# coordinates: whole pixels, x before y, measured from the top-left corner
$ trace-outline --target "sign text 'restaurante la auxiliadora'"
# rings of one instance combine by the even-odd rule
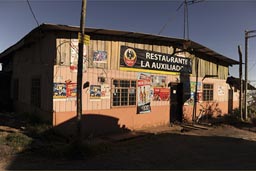
[[[132,69],[135,68],[143,69],[152,70],[175,72],[187,73],[191,73],[192,64],[190,58],[179,57],[177,56],[172,56],[168,54],[161,53],[134,48],[132,48],[125,46],[121,46],[120,59],[120,67],[124,67]]]

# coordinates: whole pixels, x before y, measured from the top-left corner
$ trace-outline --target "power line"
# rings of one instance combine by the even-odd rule
[[[177,13],[175,13],[175,15],[170,17],[160,30],[158,34],[159,36],[161,34],[168,24],[169,23],[176,17]],[[182,2],[176,10],[175,12],[178,12],[181,7],[182,6],[184,2]]]
[[[39,27],[39,23],[35,15],[31,6],[29,2],[29,0],[27,0],[27,3],[31,12],[33,16],[35,21],[36,21],[36,22]]]

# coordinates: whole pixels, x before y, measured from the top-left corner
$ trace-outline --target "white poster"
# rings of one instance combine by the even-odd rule
[[[79,49],[78,46],[78,39],[71,39],[71,45],[70,43],[71,49],[71,53],[70,66],[70,70],[74,72],[77,72],[78,56]],[[86,54],[86,47],[84,44],[83,59],[83,72],[85,72],[87,67],[86,64],[87,55]]]
[[[222,95],[226,94],[224,92],[224,87],[222,86],[218,86],[218,95],[222,96]]]

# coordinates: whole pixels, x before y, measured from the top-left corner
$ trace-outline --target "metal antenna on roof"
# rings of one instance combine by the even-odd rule
[[[189,0],[191,1],[184,0],[182,4],[178,7],[177,12],[182,6],[183,4],[184,6],[184,30],[183,35],[185,40],[189,40],[189,20],[188,9],[188,5],[190,5],[201,2],[202,2],[206,0]]]

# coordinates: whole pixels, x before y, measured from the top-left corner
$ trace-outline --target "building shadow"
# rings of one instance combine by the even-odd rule
[[[91,153],[89,145],[96,145],[94,144],[87,144],[95,141],[99,137],[109,136],[113,134],[127,133],[131,131],[124,125],[119,125],[118,123],[119,119],[114,117],[106,116],[99,114],[87,114],[81,116],[81,137],[78,137],[78,131],[77,133],[78,123],[76,117],[66,121],[57,126],[38,134],[33,133],[29,132],[25,132],[26,135],[32,138],[32,142],[27,145],[23,150],[13,157],[11,163],[7,166],[6,170],[27,170],[36,169],[35,166],[33,162],[37,162],[39,160],[47,160],[53,162],[57,160],[60,161],[64,159],[70,159],[71,161],[79,159],[80,160],[89,157]],[[41,161],[45,163],[38,167],[37,169],[49,169],[53,168],[54,170],[58,168],[48,164]],[[88,156],[79,156],[83,153],[83,150],[86,150],[85,155],[88,153]],[[22,165],[29,160],[31,164]],[[100,143],[97,148],[101,149],[101,143]],[[103,147],[106,144],[102,143]],[[76,142],[81,141],[78,143]]]
[[[109,134],[125,133],[131,131],[124,125],[119,125],[118,123],[119,119],[114,117],[104,115],[100,114],[86,114],[81,116],[81,133],[83,137],[84,138],[93,137],[97,137]],[[71,139],[76,136],[78,130],[79,125],[77,117],[75,117],[71,119],[62,123],[57,126],[54,127],[54,130],[66,137],[71,138]]]
[[[17,158],[9,165],[7,169],[14,170],[16,169],[21,170],[82,170],[129,170],[154,170],[165,169],[184,170],[209,170],[222,169],[226,170],[249,169],[255,169],[256,165],[256,160],[253,156],[255,155],[253,150],[256,146],[255,142],[242,139],[228,137],[214,136],[206,136],[184,135],[172,133],[164,133],[162,134],[150,135],[147,137],[140,139],[134,139],[130,142],[122,143],[110,152],[101,156],[93,158],[89,160],[52,160],[45,158],[31,158],[27,159],[21,156]]]

